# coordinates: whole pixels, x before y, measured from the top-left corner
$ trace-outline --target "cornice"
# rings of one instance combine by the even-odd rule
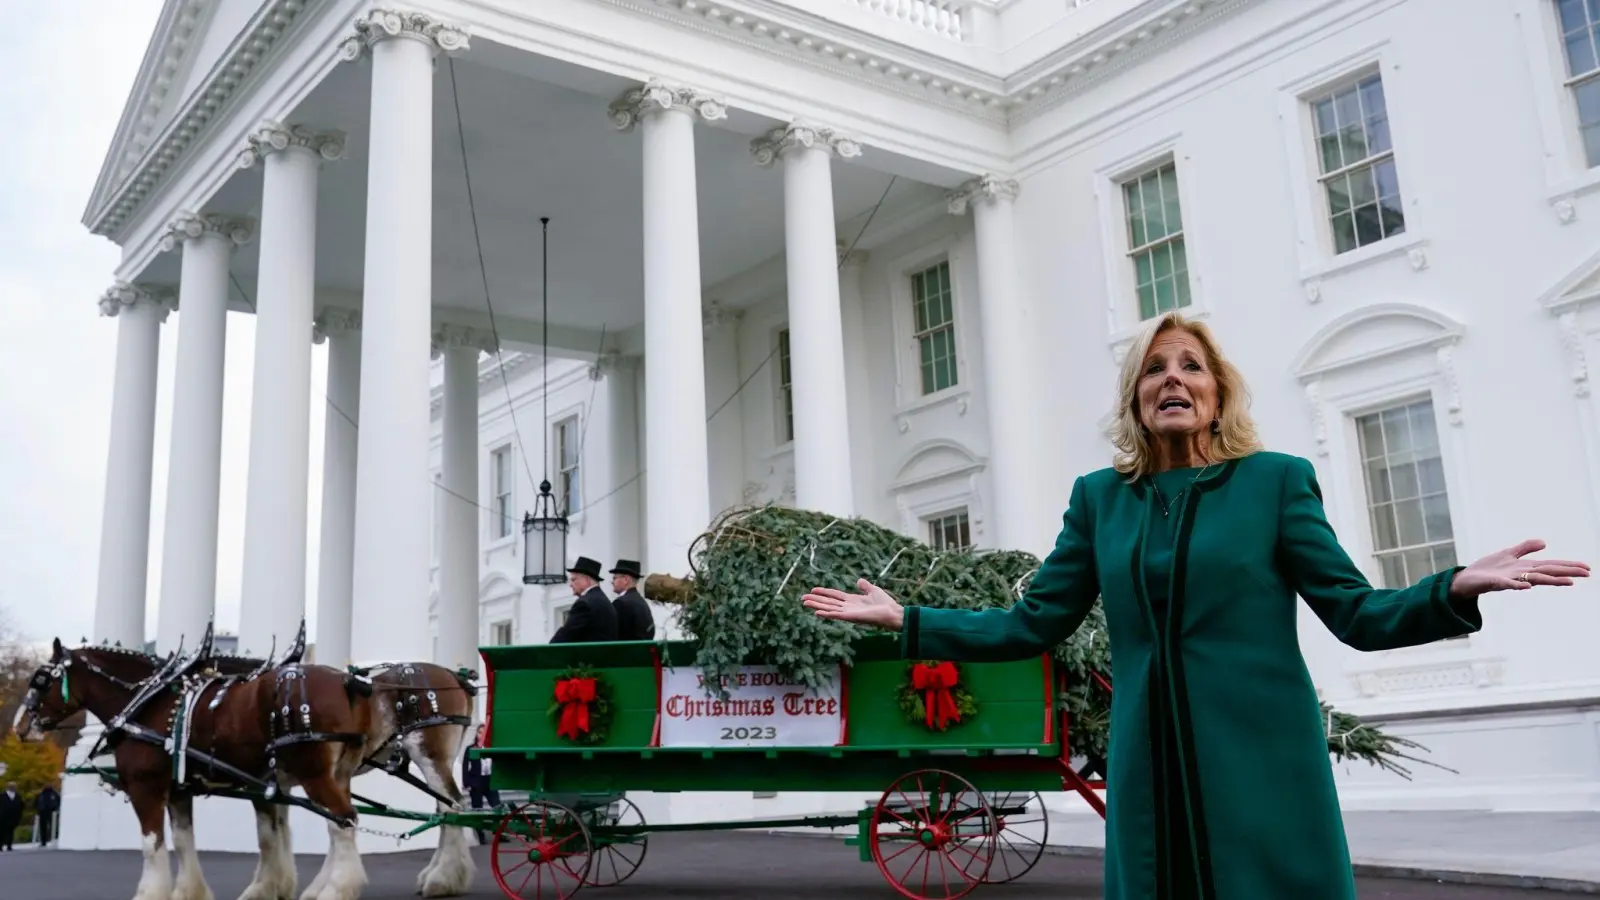
[[[1134,64],[1224,16],[1258,0],[1167,0],[1155,9],[1142,7],[1012,72],[985,72],[976,66],[870,34],[767,0],[600,0],[636,14],[728,39],[741,45],[970,115],[985,122],[1015,124],[1029,119],[1112,74]]]
[[[159,16],[91,195],[90,210],[99,206],[107,192],[136,167],[140,155],[148,148],[155,123],[171,92],[182,87],[183,63],[197,35],[209,22],[218,0],[166,0]]]
[[[519,351],[507,351],[480,362],[477,381],[480,401],[492,385],[503,385],[501,377],[502,368],[507,382],[523,371],[539,363],[539,353]],[[572,382],[589,378],[589,367],[579,365],[552,378],[548,389],[553,393]],[[443,407],[443,384],[432,386],[430,393],[430,415],[437,415]],[[537,395],[542,385],[536,385],[511,398],[514,402],[530,394]],[[573,361],[551,357],[552,363],[569,364]]]
[[[240,89],[269,57],[312,0],[266,0],[203,81],[160,134],[151,143],[108,201],[88,212],[84,222],[93,233],[108,237],[121,228],[208,126],[230,109]]]

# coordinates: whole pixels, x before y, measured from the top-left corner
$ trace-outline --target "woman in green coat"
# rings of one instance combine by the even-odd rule
[[[820,616],[898,629],[906,658],[996,662],[1037,656],[1070,636],[1102,597],[1115,672],[1109,760],[1105,898],[1124,900],[1355,900],[1355,889],[1318,700],[1298,645],[1295,597],[1299,595],[1342,642],[1363,652],[1413,646],[1473,632],[1482,626],[1476,598],[1485,592],[1569,584],[1590,572],[1586,563],[1524,558],[1545,545],[1533,539],[1398,590],[1374,589],[1340,546],[1326,518],[1312,465],[1304,459],[1262,450],[1249,415],[1247,389],[1204,325],[1171,313],[1152,322],[1132,345],[1121,375],[1115,465],[1076,479],[1058,540],[1022,599],[1010,608],[980,611],[903,607],[863,578],[856,593],[817,587],[802,601]]]

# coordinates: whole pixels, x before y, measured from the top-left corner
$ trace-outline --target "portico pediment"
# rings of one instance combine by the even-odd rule
[[[1600,301],[1600,253],[1591,256],[1556,283],[1539,299],[1540,304],[1553,315],[1559,316],[1569,312],[1578,312]]]
[[[891,487],[896,492],[938,480],[961,476],[983,467],[985,461],[954,441],[938,439],[921,442],[910,450],[899,467]]]
[[[1384,303],[1359,308],[1335,319],[1314,334],[1296,358],[1293,369],[1303,382],[1335,372],[1411,351],[1435,348],[1458,341],[1464,331],[1462,323],[1439,311],[1409,303]]]

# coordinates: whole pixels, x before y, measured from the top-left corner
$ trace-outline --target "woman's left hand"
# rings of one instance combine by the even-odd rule
[[[1546,543],[1538,539],[1529,539],[1509,548],[1487,555],[1456,573],[1451,584],[1450,592],[1459,597],[1468,598],[1494,591],[1527,589],[1538,585],[1571,586],[1574,578],[1589,577],[1589,564],[1576,561],[1522,558],[1546,548]]]

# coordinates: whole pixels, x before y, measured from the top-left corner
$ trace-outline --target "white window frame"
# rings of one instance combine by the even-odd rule
[[[1544,169],[1546,198],[1560,224],[1569,224],[1578,218],[1577,200],[1600,187],[1600,167],[1589,168],[1578,128],[1579,121],[1573,92],[1568,85],[1567,65],[1555,0],[1509,0],[1510,14],[1517,22],[1525,47],[1524,58],[1529,68],[1533,93],[1532,98],[1539,125],[1541,160]]]
[[[902,432],[909,430],[909,416],[948,404],[956,405],[958,414],[965,414],[972,389],[972,349],[968,341],[970,330],[966,326],[966,278],[969,255],[966,242],[957,234],[947,234],[887,262],[885,269],[888,280],[896,364],[896,414],[900,419],[898,425]],[[942,262],[949,262],[951,276],[953,323],[955,337],[957,380],[954,385],[931,394],[923,394],[921,388],[920,349],[914,334],[915,320],[912,291],[912,276]]]
[[[1409,115],[1408,86],[1399,70],[1400,53],[1386,40],[1326,63],[1279,87],[1278,105],[1285,143],[1296,224],[1296,240],[1301,282],[1308,302],[1320,302],[1324,278],[1403,255],[1415,271],[1425,268],[1431,221],[1420,199],[1428,195],[1429,184],[1411,164],[1415,117]],[[1337,253],[1326,195],[1321,179],[1320,154],[1311,102],[1331,90],[1351,84],[1375,73],[1382,77],[1391,144],[1406,225],[1405,231],[1345,253]]]
[[[583,420],[579,411],[573,411],[554,418],[549,427],[550,434],[552,493],[556,499],[558,509],[565,512],[569,517],[575,517],[584,511],[584,468],[582,459],[584,448]],[[574,508],[570,506],[567,485],[564,476],[567,471],[576,471],[578,488],[578,506]],[[565,459],[565,448],[561,441],[562,431],[569,427],[576,442],[576,459],[570,460]]]
[[[1388,585],[1383,578],[1381,554],[1397,554],[1402,548],[1383,550],[1377,547],[1377,540],[1371,520],[1373,501],[1360,434],[1360,419],[1394,409],[1404,409],[1421,402],[1433,403],[1433,430],[1442,466],[1452,450],[1445,443],[1446,432],[1441,428],[1439,412],[1432,389],[1404,396],[1392,402],[1373,405],[1363,411],[1358,409],[1345,413],[1352,437],[1350,445],[1358,472],[1356,499],[1365,520],[1363,534],[1371,561],[1370,569],[1374,584],[1381,587],[1404,587],[1408,585]],[[1445,496],[1452,535],[1449,540],[1458,565],[1464,565],[1472,560],[1460,560],[1460,547],[1454,510],[1449,508],[1449,485],[1446,479]],[[1437,569],[1428,572],[1406,573],[1410,584]],[[1411,548],[1432,546],[1426,543]]]
[[[569,595],[564,602],[559,601],[550,603],[550,618],[546,641],[549,635],[552,635],[561,628],[576,600],[577,599]]]
[[[1455,370],[1455,351],[1464,329],[1460,323],[1434,310],[1410,304],[1389,303],[1358,308],[1328,324],[1309,340],[1293,367],[1305,393],[1315,451],[1313,456],[1329,519],[1346,551],[1375,587],[1383,584],[1367,512],[1366,491],[1356,417],[1426,397],[1433,400],[1458,564],[1463,566],[1482,554],[1469,477],[1473,457]],[[1396,665],[1454,664],[1484,660],[1494,647],[1494,638],[1481,632],[1462,639],[1369,653],[1351,653],[1346,657],[1345,674],[1354,682]],[[1372,347],[1371,325],[1381,321],[1384,331],[1397,336],[1387,347]]]
[[[1180,308],[1187,317],[1204,320],[1212,316],[1213,306],[1205,290],[1201,203],[1196,198],[1196,177],[1186,138],[1181,134],[1170,134],[1102,164],[1095,170],[1093,182],[1099,217],[1105,282],[1107,340],[1115,362],[1120,365],[1129,344],[1145,322],[1140,316],[1134,265],[1131,259],[1123,185],[1132,179],[1170,162],[1176,168],[1190,296],[1190,305]]]
[[[934,545],[934,525],[950,518],[965,518],[968,532],[968,544],[949,552],[958,552],[975,548],[972,535],[971,511],[964,505],[957,507],[953,507],[921,517],[923,532],[922,540],[932,546]]]
[[[486,536],[486,546],[493,547],[513,541],[517,536],[518,530],[515,523],[516,489],[515,449],[510,441],[494,445],[488,452],[487,491],[488,501],[485,505],[484,517]],[[503,454],[505,461],[505,485],[497,482],[498,469],[497,461]],[[499,508],[502,496],[505,500],[504,513]],[[507,530],[504,535],[499,532],[502,525]]]
[[[489,623],[488,645],[497,646],[508,646],[515,643],[515,624],[513,619],[501,619]],[[503,628],[505,635],[504,640],[500,640],[496,632]]]

